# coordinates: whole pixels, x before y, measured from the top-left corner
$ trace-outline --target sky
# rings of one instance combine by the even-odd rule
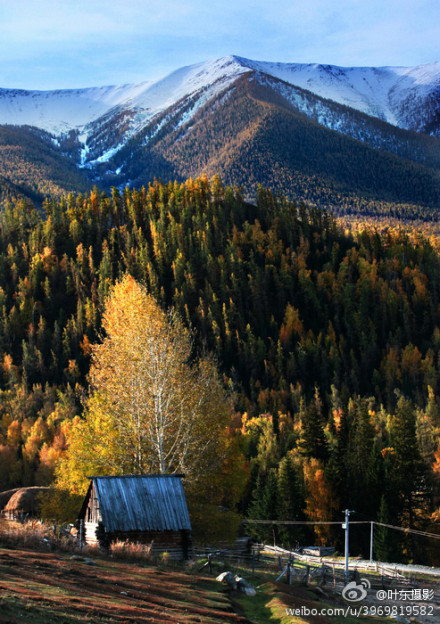
[[[117,0],[0,0],[0,87],[46,90],[144,82],[157,79],[180,67],[233,54],[256,60],[304,63],[321,63],[345,66],[380,66],[389,65],[410,66],[440,61],[440,0]]]

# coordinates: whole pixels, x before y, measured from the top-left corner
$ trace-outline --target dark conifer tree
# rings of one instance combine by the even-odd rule
[[[322,412],[322,403],[319,394],[319,390],[315,386],[315,393],[306,410],[303,423],[303,451],[306,456],[324,460],[328,458],[328,451],[324,431],[324,420]]]

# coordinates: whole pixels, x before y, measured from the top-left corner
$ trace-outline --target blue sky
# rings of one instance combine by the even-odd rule
[[[235,0],[13,0],[0,0],[0,87],[39,89],[70,88],[139,82],[158,78],[181,66],[233,54],[256,60],[325,63],[348,66],[416,65],[440,60],[440,0]]]

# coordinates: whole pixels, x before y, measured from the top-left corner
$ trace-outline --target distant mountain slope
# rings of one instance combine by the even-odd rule
[[[147,82],[136,85],[127,85],[73,90],[33,91],[0,89],[0,123],[7,124],[36,126],[58,136],[71,130],[77,131],[80,136],[80,140],[84,142],[93,131],[95,122],[119,117],[122,111],[129,116],[130,122],[127,130],[129,135],[137,132],[152,118],[185,97],[201,90],[209,90],[205,97],[211,97],[224,88],[244,72],[249,70],[232,57],[227,57],[215,61],[182,68],[155,82]]]
[[[61,153],[61,147],[49,134],[36,128],[28,127],[0,126],[0,203],[8,199],[21,195],[29,198],[34,202],[39,203],[46,197],[50,195],[61,196],[67,192],[85,190],[90,187],[90,182],[84,173],[77,168],[71,158],[66,154]],[[66,140],[66,150],[68,145]]]
[[[440,136],[440,62],[413,67],[353,67],[347,68],[329,65],[272,63],[251,61],[247,59],[239,59],[242,64],[253,70],[257,70],[312,92],[324,98],[332,100],[388,122],[401,128]]]
[[[431,205],[440,203],[440,174],[439,169],[420,165],[393,154],[375,149],[359,141],[322,126],[301,113],[285,98],[247,73],[237,80],[214,106],[208,103],[197,112],[191,120],[181,124],[179,107],[158,118],[132,139],[106,163],[101,166],[101,177],[117,184],[128,177],[135,186],[155,175],[164,179],[219,173],[228,183],[240,185],[251,195],[255,194],[258,183],[327,206],[338,204],[343,196],[358,195],[367,200],[390,201]],[[420,139],[420,150],[424,140],[438,144],[438,140],[401,131],[394,135],[386,134],[383,122],[368,123],[372,119],[357,113],[364,125],[365,131],[370,133],[373,144],[378,143],[381,135],[402,144],[401,149],[414,149]],[[432,161],[439,157],[432,151]],[[109,171],[120,172],[112,177]],[[375,133],[374,123],[380,126]]]
[[[47,92],[0,90],[0,123],[15,124],[15,131],[7,125],[8,147],[2,149],[0,173],[14,185],[24,185],[41,194],[45,192],[44,178],[57,188],[81,188],[87,177],[101,185],[143,184],[156,177],[164,179],[218,173],[229,183],[241,184],[247,193],[254,194],[257,183],[328,206],[345,202],[347,196],[352,209],[359,209],[359,201],[382,201],[405,202],[434,207],[439,205],[440,133],[440,63],[412,68],[343,68],[326,65],[308,65],[259,62],[232,56],[183,68],[158,81],[123,86]],[[26,124],[37,128],[27,141],[22,140],[19,128]],[[36,154],[39,150],[46,158],[59,160],[56,165],[43,164]],[[32,182],[16,173],[29,171]],[[40,141],[40,148],[35,149],[35,141]]]

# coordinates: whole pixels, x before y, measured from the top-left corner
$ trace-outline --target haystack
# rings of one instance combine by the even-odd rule
[[[0,512],[2,511],[9,501],[13,494],[17,492],[20,488],[14,488],[16,489],[12,489],[5,491],[0,492]]]
[[[4,512],[6,516],[13,517],[22,514],[28,514],[32,517],[40,508],[39,495],[46,492],[51,488],[39,486],[35,486],[33,487],[26,487],[18,489],[15,493],[13,493],[8,502],[4,508]]]

